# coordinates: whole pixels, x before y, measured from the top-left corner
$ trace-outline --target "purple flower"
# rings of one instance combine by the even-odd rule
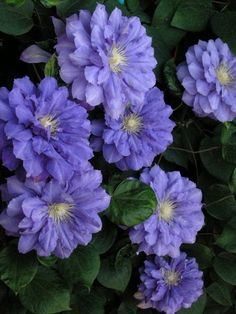
[[[145,183],[150,185],[156,194],[158,202],[158,206],[156,212],[148,219],[142,223],[133,227],[130,231],[130,238],[133,243],[139,244],[139,251],[143,251],[147,254],[155,254],[159,256],[163,256],[168,255],[172,257],[177,257],[180,253],[180,247],[182,243],[194,243],[197,233],[202,227],[204,223],[204,216],[202,212],[202,194],[195,184],[187,178],[182,177],[179,172],[175,171],[166,173],[156,165],[150,169],[145,169],[141,175],[140,180]]]
[[[110,163],[115,163],[119,169],[124,170],[132,169],[137,170],[145,166],[150,166],[156,156],[164,151],[171,144],[173,139],[171,133],[175,125],[169,118],[172,112],[171,107],[165,104],[162,92],[158,88],[154,88],[146,93],[144,102],[139,106],[135,106],[131,105],[127,107],[123,115],[117,120],[113,119],[109,116],[107,116],[105,126],[101,123],[92,123],[92,133],[96,136],[101,137],[97,140],[92,138],[92,146],[94,150],[99,150],[102,146],[104,158]]]
[[[50,175],[60,181],[66,180],[73,175],[73,171],[80,167],[92,157],[92,151],[89,146],[90,124],[87,118],[87,114],[86,110],[68,99],[68,91],[66,87],[58,87],[55,79],[48,77],[41,81],[38,87],[35,87],[29,78],[25,77],[14,81],[13,89],[7,94],[5,89],[5,99],[0,102],[0,114],[1,120],[5,123],[4,132],[7,138],[11,143],[9,154],[15,158],[23,161],[23,165],[28,177],[46,177]],[[7,159],[2,153],[3,162],[7,164]]]
[[[122,16],[122,12],[116,7],[109,17],[104,5],[98,4],[92,16],[88,11],[81,10],[79,15],[75,14],[69,17],[66,21],[66,25],[54,18],[54,25],[58,40],[56,47],[60,69],[61,78],[67,83],[72,84],[72,94],[74,98],[81,101],[85,101],[92,106],[97,106],[103,102],[106,112],[114,118],[118,118],[125,110],[127,103],[143,101],[145,92],[154,86],[156,81],[153,71],[157,63],[154,57],[154,50],[151,46],[152,39],[147,36],[145,28],[141,24],[139,18],[135,17],[130,18]]]
[[[100,186],[102,179],[100,171],[94,170],[91,166],[87,165],[82,171],[75,173],[71,179],[63,183],[60,183],[54,179],[38,182],[30,178],[23,181],[14,176],[7,179],[7,186],[2,188],[4,200],[8,201],[8,207],[0,214],[0,223],[5,229],[8,235],[19,236],[19,241],[18,248],[21,253],[25,253],[35,249],[38,255],[43,256],[48,256],[53,254],[61,258],[68,257],[78,245],[87,245],[91,240],[92,234],[101,230],[102,225],[101,220],[98,214],[109,206],[110,197]]]
[[[0,87],[0,109],[1,113],[0,120],[0,157],[2,158],[3,164],[6,167],[11,171],[16,169],[19,165],[19,160],[17,160],[12,151],[13,147],[12,146],[12,141],[8,140],[4,131],[5,125],[5,121],[1,120],[5,118],[5,119],[9,117],[8,113],[9,113],[11,117],[11,113],[7,111],[9,110],[4,110],[4,104],[8,102],[8,96],[9,92],[6,88],[2,87],[1,89]]]
[[[20,57],[20,60],[27,63],[47,63],[51,56],[51,54],[37,46],[38,45],[31,45],[23,51]]]
[[[219,39],[214,40],[210,40],[207,42],[200,40],[197,45],[190,47],[186,54],[186,61],[178,66],[177,71],[177,76],[185,89],[182,100],[188,105],[191,106],[196,114],[201,117],[205,117],[207,116],[222,122],[233,120],[236,116],[236,57],[231,52],[227,44],[223,42]]]
[[[139,305],[140,308],[153,308],[161,312],[163,311],[167,314],[174,314],[182,308],[190,308],[193,303],[203,294],[203,282],[202,277],[203,273],[199,271],[198,266],[194,258],[188,258],[184,252],[179,257],[174,259],[166,259],[162,257],[153,256],[153,257],[145,261],[144,268],[140,270],[141,276],[140,275],[141,282],[139,290],[135,295],[136,298],[142,302]]]

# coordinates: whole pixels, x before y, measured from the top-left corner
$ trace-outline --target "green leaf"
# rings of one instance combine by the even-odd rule
[[[24,4],[25,0],[4,0],[3,2],[9,5],[11,5],[19,7]]]
[[[91,287],[98,274],[100,266],[100,258],[98,253],[92,247],[86,246],[88,247],[81,247],[74,251],[72,255],[68,259],[60,260],[58,263],[59,270],[61,274],[70,285],[74,284],[79,282],[85,286],[89,288]]]
[[[109,250],[112,246],[116,238],[117,234],[117,227],[106,219],[103,219],[103,227],[101,231],[93,236],[93,239],[89,246],[94,248],[99,254],[103,254]]]
[[[182,29],[187,31],[198,32],[203,30],[206,26],[208,21],[212,14],[212,5],[211,0],[184,0],[182,1],[181,1],[176,11],[172,20],[171,25],[177,28]]]
[[[232,305],[231,294],[228,288],[228,286],[221,284],[223,283],[214,282],[207,288],[207,292],[208,294],[213,300],[222,305],[229,306],[231,306]]]
[[[236,126],[232,123],[225,123],[223,127],[222,125],[221,139],[222,147],[222,153],[223,159],[232,164],[236,165]]]
[[[224,228],[222,234],[217,238],[216,243],[219,246],[225,249],[225,250],[229,252],[236,253],[236,217],[233,217]]]
[[[227,220],[231,218],[235,215],[236,215],[236,201],[234,196],[231,192],[227,186],[220,184],[215,184],[209,187],[209,189],[205,191],[205,198],[206,204],[205,208],[209,214],[217,219],[222,220]]]
[[[120,250],[114,258],[114,256],[110,256],[102,261],[101,269],[97,278],[100,284],[107,288],[116,290],[122,292],[125,290],[129,282],[131,275],[132,269],[131,260],[124,254],[123,250],[125,250],[126,252],[127,247],[125,247]]]
[[[40,263],[41,264],[46,267],[50,267],[54,265],[57,261],[59,259],[55,256],[43,257],[37,256],[37,258]]]
[[[216,272],[220,277],[222,279],[226,282],[232,285],[236,285],[236,263],[235,259],[234,261],[227,258],[217,256],[214,260],[213,266]]]
[[[53,54],[49,60],[45,65],[44,72],[45,76],[57,77],[56,76],[58,75],[59,71],[58,67],[56,54]]]
[[[129,226],[133,226],[142,222],[148,218],[153,214],[156,209],[157,205],[157,200],[154,192],[151,187],[145,184],[138,180],[134,179],[127,179],[120,183],[113,193],[111,203],[107,211],[109,217],[112,222],[117,224]]]
[[[31,283],[20,291],[19,295],[21,303],[30,311],[37,314],[48,314],[59,313],[70,309],[70,295],[69,291],[65,286],[65,284],[54,270],[48,268],[40,267],[35,277]]]
[[[75,295],[74,297],[75,301],[72,306],[72,311],[66,312],[69,314],[104,314],[104,309],[106,301],[106,297],[103,295],[96,293],[96,291],[93,291],[90,293],[81,292],[80,290],[80,293]]]
[[[27,0],[23,5],[19,7],[15,6],[11,6],[0,2],[0,31],[8,34],[18,36],[16,35],[21,35],[28,32],[33,26],[33,22],[32,18],[33,10],[34,6],[31,0]]]
[[[0,252],[0,277],[2,281],[16,293],[18,293],[21,289],[29,284],[33,279],[36,274],[38,266],[37,261],[34,254],[22,254],[18,253],[17,249],[12,245],[7,247]]]
[[[118,313],[116,314],[136,314],[137,312],[137,302],[134,298],[133,296],[132,298],[125,300],[122,302],[118,309]]]
[[[156,27],[146,26],[147,33],[151,38],[152,36],[152,45],[154,48],[155,53],[155,57],[158,61],[158,65],[157,70],[160,72],[164,63],[170,59],[171,58],[171,54],[170,49],[162,38],[160,37]]]
[[[78,13],[78,11],[82,9],[85,10],[89,10],[92,12],[93,12],[97,4],[97,1],[95,0],[64,0],[58,4],[57,7],[57,14],[62,17],[67,17],[73,14],[74,13]],[[104,1],[102,0],[98,2],[100,3],[104,3]]]
[[[158,41],[158,39],[164,42],[169,49],[170,50],[172,50],[179,42],[182,39],[186,32],[184,31],[171,26],[170,24],[177,7],[181,0],[161,0],[156,9],[153,16],[152,25],[155,30],[157,39]],[[159,58],[158,61],[159,63]]]
[[[45,7],[50,8],[54,6],[56,6],[63,2],[65,0],[40,0],[40,1]]]
[[[171,59],[165,64],[164,69],[164,76],[165,82],[167,86],[171,93],[177,96],[181,96],[182,94],[182,88],[180,83],[178,80],[176,73],[176,68],[174,59]]]
[[[204,270],[205,269],[212,266],[212,260],[214,256],[214,254],[212,250],[208,247],[204,245],[199,243],[195,243],[195,244],[188,245],[184,245],[183,249],[185,250],[188,255],[188,256],[195,257],[199,265],[200,269]]]
[[[205,293],[196,301],[196,302],[192,304],[191,308],[187,309],[184,309],[177,312],[177,314],[203,314],[206,305],[207,297]]]
[[[221,148],[220,137],[216,136],[212,138],[208,137],[204,138],[201,143],[200,150],[206,150],[200,154],[202,162],[207,171],[214,177],[223,182],[228,184],[229,181],[231,176],[234,169],[234,166],[230,164],[223,160],[221,153]],[[221,170],[224,169],[224,171]]]
[[[236,40],[235,36],[236,30],[236,12],[234,11],[224,11],[222,12],[216,13],[211,19],[211,26],[214,33],[224,41],[227,42],[230,47],[235,54],[236,54]]]

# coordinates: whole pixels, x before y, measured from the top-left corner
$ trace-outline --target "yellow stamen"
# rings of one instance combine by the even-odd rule
[[[223,85],[228,85],[233,81],[233,77],[228,66],[224,63],[223,63],[217,68],[216,73],[216,75],[219,82]]]
[[[66,220],[71,217],[71,211],[74,206],[73,204],[65,203],[55,203],[49,206],[49,217],[50,217],[57,222]]]
[[[124,118],[123,123],[123,130],[129,133],[137,134],[141,129],[143,126],[143,125],[141,117],[136,114],[132,113],[131,113]]]
[[[48,128],[48,127],[50,128],[50,132],[53,134],[55,134],[57,131],[58,127],[58,123],[57,119],[54,119],[53,116],[49,115],[47,115],[43,117],[39,119],[39,120],[41,124],[44,128]]]
[[[180,278],[180,276],[178,272],[172,271],[165,271],[164,275],[165,281],[168,285],[175,285],[179,282]]]
[[[123,48],[119,48],[114,46],[112,48],[110,57],[109,62],[110,67],[112,71],[112,72],[117,73],[121,72],[121,66],[123,66],[127,65],[127,59],[125,54],[125,50]]]
[[[159,206],[160,206],[159,218],[164,220],[168,222],[169,221],[173,218],[174,210],[176,206],[175,206],[174,202],[170,201],[171,200],[167,200],[162,202],[161,202]]]

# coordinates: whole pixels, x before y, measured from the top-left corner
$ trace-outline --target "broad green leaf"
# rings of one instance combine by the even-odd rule
[[[217,282],[213,282],[207,289],[207,292],[208,294],[213,300],[222,305],[229,306],[233,305],[232,304],[231,294],[230,291],[227,286]]]
[[[26,0],[3,0],[3,2],[9,5],[11,5],[19,7],[24,4]]]
[[[157,200],[154,192],[151,187],[145,184],[138,180],[134,179],[127,179],[119,184],[113,193],[111,203],[107,211],[108,216],[111,221],[117,224],[129,226],[133,226],[142,222],[147,219],[155,212],[157,205]]]
[[[217,238],[216,243],[219,246],[223,248],[227,251],[229,252],[236,253],[236,217],[234,217],[226,224],[221,235]]]
[[[188,31],[197,32],[204,30],[206,26],[208,21],[212,14],[212,1],[210,0],[185,0],[181,1],[175,13],[171,22],[171,25],[177,28]]]
[[[222,153],[223,159],[232,164],[236,165],[236,126],[232,123],[225,123],[223,127],[222,125],[221,139],[222,147]]]
[[[170,24],[177,7],[181,0],[161,0],[156,9],[153,16],[152,25],[155,30],[156,36],[159,40],[163,41],[170,50],[174,48],[179,42],[185,34],[186,32],[184,31],[171,26]],[[159,59],[157,59],[158,61],[159,63]]]
[[[47,314],[60,313],[70,309],[70,296],[69,289],[67,289],[65,284],[59,276],[55,270],[43,267],[39,267],[39,269],[35,277],[31,283],[26,287],[21,290],[19,294],[20,300],[24,307],[33,313],[38,314]]]
[[[114,258],[114,256],[110,256],[104,259],[102,262],[101,268],[99,274],[97,278],[100,284],[107,288],[116,290],[122,292],[125,290],[129,282],[131,275],[132,269],[131,260],[122,254],[122,248]],[[125,249],[126,251],[126,246]]]
[[[56,54],[53,54],[49,60],[45,65],[44,72],[45,76],[57,77],[55,76],[57,76],[59,71],[58,72],[58,67]]]
[[[21,289],[29,284],[33,279],[36,274],[38,268],[37,261],[34,254],[22,254],[18,253],[17,248],[12,245],[5,248],[0,252],[0,277],[2,281],[16,293],[18,293]]]
[[[134,297],[133,296],[132,298],[125,300],[121,303],[118,309],[118,313],[116,314],[136,314],[137,312],[137,299],[136,301]]]
[[[74,284],[78,282],[89,288],[90,288],[97,276],[99,271],[100,265],[100,258],[98,252],[91,247],[87,246],[88,247],[80,247],[73,252],[71,256],[67,259],[61,260],[58,263],[59,270],[61,274],[69,284]]]
[[[151,38],[152,36],[152,45],[154,48],[155,53],[155,57],[158,61],[158,65],[156,71],[160,73],[160,71],[165,62],[169,60],[171,58],[171,54],[170,49],[167,45],[165,41],[160,37],[156,27],[148,26],[146,26],[147,33]]]
[[[89,10],[92,12],[93,12],[97,4],[97,1],[95,0],[64,0],[58,4],[57,7],[57,12],[59,16],[63,17],[67,17],[75,13],[78,13],[81,9],[85,10]],[[102,0],[98,2],[101,3],[105,2]]]
[[[174,59],[171,59],[165,64],[164,69],[164,76],[165,82],[170,92],[175,95],[178,96],[182,95],[182,88],[180,83],[177,78],[176,73],[176,68]]]
[[[63,2],[65,0],[40,0],[40,1],[45,7],[50,8],[54,6],[56,6]]]
[[[102,292],[97,289],[95,290],[89,291],[83,290],[80,286],[72,297],[71,304],[72,302],[72,310],[65,313],[72,314],[105,314],[104,309],[106,301],[106,295],[107,291]]]
[[[185,250],[188,255],[188,256],[195,257],[197,262],[202,270],[212,266],[212,260],[214,256],[214,254],[212,250],[208,247],[205,245],[199,243],[195,243],[195,244],[184,245],[183,249]]]
[[[217,256],[214,260],[214,261],[213,265],[216,272],[220,277],[222,279],[226,282],[232,285],[236,285],[236,261],[230,260],[226,258]]]
[[[116,238],[117,234],[117,227],[106,219],[103,219],[103,226],[101,231],[93,236],[93,239],[89,246],[91,247],[95,250],[100,254],[103,254],[109,250],[112,246]]]
[[[236,11],[225,11],[217,13],[211,18],[211,27],[215,34],[228,44],[234,53],[236,54],[236,40],[235,36],[236,28]]]
[[[220,184],[215,184],[211,186],[205,192],[205,200],[206,204],[205,207],[207,211],[209,214],[217,219],[222,220],[226,220],[231,218],[236,215],[236,201],[234,196],[229,189],[228,186]]]
[[[208,172],[214,177],[223,182],[228,184],[229,181],[231,176],[234,169],[234,166],[230,164],[223,160],[221,153],[221,145],[220,140],[218,136],[216,136],[212,138],[208,137],[204,138],[201,143],[200,150],[204,151],[200,154],[203,164]]]
[[[196,301],[196,302],[192,304],[191,308],[181,310],[176,313],[178,314],[203,314],[206,304],[207,297],[205,293]]]
[[[32,1],[30,0],[26,0],[24,4],[19,7],[15,6],[8,5],[0,2],[0,31],[8,34],[18,36],[16,35],[21,35],[28,32],[33,26],[33,22],[32,18],[33,10],[34,6]]]
[[[46,267],[50,267],[54,265],[57,262],[58,258],[56,256],[42,257],[39,256],[37,257],[39,262],[44,266]]]

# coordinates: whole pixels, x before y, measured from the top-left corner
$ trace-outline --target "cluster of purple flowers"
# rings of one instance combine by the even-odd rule
[[[203,284],[202,277],[202,273],[198,269],[197,263],[191,258],[186,258],[186,254],[180,252],[180,246],[184,243],[194,243],[197,233],[202,227],[204,223],[204,216],[202,212],[202,194],[193,182],[186,178],[181,176],[177,171],[165,173],[159,166],[155,165],[150,169],[144,169],[139,180],[151,186],[155,193],[158,201],[158,205],[155,213],[142,223],[133,227],[130,231],[129,235],[132,242],[138,244],[139,247],[138,252],[145,252],[149,257],[141,271],[141,282],[138,293],[134,296],[142,303],[138,305],[142,308],[147,308],[151,307],[169,314],[173,314],[182,308],[189,308],[199,297],[203,293],[202,288]]]
[[[69,87],[59,87],[55,78],[46,77],[36,87],[28,77],[15,80],[12,90],[0,89],[0,154],[4,166],[16,174],[8,178],[6,184],[1,187],[3,199],[8,203],[7,207],[0,215],[0,223],[9,235],[19,237],[18,250],[23,253],[36,250],[38,255],[47,256],[53,254],[61,258],[68,257],[78,245],[86,245],[91,241],[92,235],[102,228],[99,213],[109,207],[110,197],[101,187],[102,179],[101,173],[93,168],[89,162],[93,155],[93,151],[102,151],[106,162],[115,164],[121,170],[137,170],[151,166],[156,156],[166,150],[173,140],[171,133],[175,125],[170,119],[173,110],[165,103],[163,93],[155,86],[156,80],[153,70],[157,64],[151,44],[151,39],[137,17],[124,17],[117,7],[109,16],[104,5],[98,4],[93,14],[83,10],[71,16],[64,22],[53,18],[57,41],[56,47],[61,78]],[[139,251],[149,255],[141,272],[141,283],[136,297],[141,301],[140,308],[151,307],[169,314],[175,314],[179,309],[190,307],[202,293],[202,275],[194,259],[179,251],[182,243],[194,243],[198,232],[204,224],[201,192],[192,181],[181,176],[179,172],[165,172],[156,165],[149,169],[143,170],[140,179],[154,190],[158,201],[156,212],[147,220],[131,229],[129,235],[132,242],[138,245]],[[219,40],[200,43],[190,48],[186,55],[187,62],[179,66],[177,75],[185,89],[183,99],[200,116],[209,116],[224,122],[236,118],[235,91],[236,61],[226,45]],[[86,108],[92,109],[100,105],[104,112],[104,119],[89,121]],[[38,49],[35,45],[22,53],[22,59],[27,60],[27,56]],[[49,55],[40,50],[41,57],[35,62],[49,59]]]
[[[52,254],[62,258],[68,257],[78,245],[86,245],[91,240],[92,234],[101,230],[101,221],[98,214],[109,206],[110,197],[100,186],[102,182],[101,173],[93,169],[89,162],[93,154],[89,144],[90,126],[87,113],[85,109],[69,99],[68,89],[64,87],[58,87],[56,80],[48,77],[42,80],[37,87],[26,77],[21,79],[16,79],[11,92],[4,88],[0,89],[0,123],[1,135],[0,151],[3,163],[9,170],[15,170],[17,175],[9,178],[6,185],[2,187],[3,198],[8,204],[7,208],[0,214],[0,223],[5,229],[7,234],[20,237],[18,247],[20,252],[25,253],[34,249],[41,256],[48,256]]]

